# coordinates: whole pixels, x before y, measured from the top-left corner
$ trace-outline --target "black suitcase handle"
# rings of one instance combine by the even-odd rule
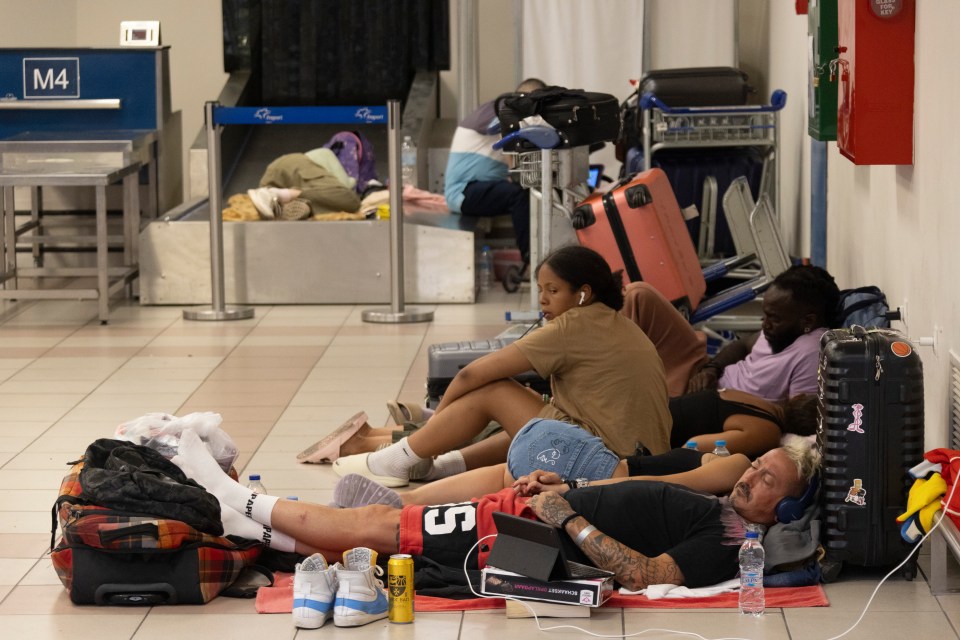
[[[125,584],[119,583],[106,583],[97,587],[94,594],[94,604],[102,605],[149,606],[161,604],[177,604],[177,594],[175,589],[170,583]]]

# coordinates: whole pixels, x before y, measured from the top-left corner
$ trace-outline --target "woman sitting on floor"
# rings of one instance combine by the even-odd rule
[[[372,453],[337,458],[333,463],[337,474],[359,473],[388,486],[406,486],[412,466],[439,455],[433,464],[454,465],[453,473],[505,461],[510,439],[535,417],[572,424],[601,441],[618,459],[634,452],[639,442],[653,454],[668,451],[671,425],[663,365],[652,343],[635,323],[618,312],[623,303],[621,274],[613,274],[601,255],[584,247],[566,246],[550,254],[536,270],[545,325],[504,348],[471,362],[455,376],[434,414],[422,428],[399,442]],[[500,424],[505,432],[502,438],[494,437],[473,446],[486,447],[488,454],[471,460],[455,450],[487,426],[491,420]],[[552,397],[549,402],[510,378],[532,369],[551,381]],[[333,434],[333,444],[339,449],[340,441],[349,446],[349,439]],[[379,443],[367,442],[369,448]]]

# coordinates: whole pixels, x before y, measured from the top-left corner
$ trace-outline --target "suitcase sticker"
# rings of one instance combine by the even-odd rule
[[[853,431],[862,434],[866,432],[862,429],[863,419],[863,411],[864,407],[861,403],[852,404],[853,421],[847,428],[848,431]]]
[[[866,506],[866,498],[865,500],[866,491],[862,486],[862,479],[855,478],[844,501],[848,503],[852,503],[861,506]]]

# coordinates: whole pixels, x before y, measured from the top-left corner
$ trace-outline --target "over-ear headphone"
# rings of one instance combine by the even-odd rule
[[[580,291],[579,305],[583,305],[584,302],[586,297],[586,293],[584,291]]]
[[[799,498],[793,497],[787,497],[781,500],[777,505],[775,511],[777,523],[788,523],[800,519],[803,515],[806,509],[813,501],[817,494],[819,482],[818,481],[818,475],[815,474],[811,480],[803,495]]]

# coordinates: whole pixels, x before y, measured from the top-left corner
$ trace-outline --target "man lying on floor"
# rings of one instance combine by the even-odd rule
[[[393,506],[376,504],[358,508],[340,509],[252,493],[226,475],[191,429],[183,432],[178,455],[172,461],[219,499],[225,533],[262,541],[275,549],[308,555],[319,551],[330,560],[355,547],[368,547],[380,553],[423,555],[445,566],[462,566],[466,555],[478,540],[495,532],[491,513],[498,511],[534,518],[564,529],[596,566],[613,572],[619,584],[634,591],[652,584],[673,584],[694,587],[712,585],[735,576],[738,569],[738,551],[748,524],[770,525],[776,522],[777,506],[786,498],[803,495],[819,464],[819,452],[800,439],[760,456],[740,477],[729,497],[719,499],[676,485],[652,481],[628,481],[567,491],[564,495],[549,491],[523,499],[511,488],[462,504]],[[468,562],[468,568],[483,568],[490,547],[482,543]]]

